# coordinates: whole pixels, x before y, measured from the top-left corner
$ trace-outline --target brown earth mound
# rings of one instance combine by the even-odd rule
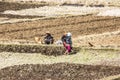
[[[5,68],[1,70],[0,71],[0,80],[96,80],[109,76],[120,74],[120,67],[103,66],[93,66],[89,65],[73,64],[63,63],[60,63],[56,64],[50,64],[42,65],[38,64],[34,65],[28,65],[28,64],[20,66],[21,65],[17,66],[14,66]]]

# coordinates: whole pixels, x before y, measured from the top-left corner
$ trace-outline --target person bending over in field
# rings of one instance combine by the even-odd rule
[[[64,46],[66,50],[64,54],[69,54],[71,52],[72,48],[72,44],[71,33],[69,31],[68,33],[63,35],[61,39],[63,43],[63,47]]]
[[[44,43],[47,44],[53,44],[54,40],[52,36],[48,30],[46,33],[46,36],[44,38]]]

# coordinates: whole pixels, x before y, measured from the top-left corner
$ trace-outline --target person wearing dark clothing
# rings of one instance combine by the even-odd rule
[[[66,47],[66,32],[61,38],[61,42],[62,41],[64,47]]]
[[[47,31],[45,38],[44,36],[44,40],[45,44],[53,44],[54,40],[50,33],[48,32]]]
[[[69,54],[70,53],[72,48],[72,44],[71,33],[70,32],[68,33],[63,35],[61,39],[66,50],[64,54]]]
[[[70,44],[71,48],[72,47],[72,43],[71,36],[68,36],[67,34],[66,39],[66,44]]]
[[[71,32],[67,33],[66,38],[66,53],[65,51],[66,55],[68,53],[69,54],[71,52],[72,48],[72,44],[71,33],[69,33]]]

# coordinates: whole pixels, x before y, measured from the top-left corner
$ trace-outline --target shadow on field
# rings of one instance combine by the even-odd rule
[[[109,76],[120,74],[120,67],[105,66],[99,65],[95,66],[89,65],[73,64],[65,63],[59,63],[55,64],[43,64],[45,65],[40,64],[32,65],[34,64],[29,64],[14,66],[5,68],[1,70],[0,71],[0,80],[96,80]],[[115,80],[117,80],[116,78]]]

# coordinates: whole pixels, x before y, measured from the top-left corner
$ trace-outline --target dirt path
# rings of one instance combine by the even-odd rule
[[[16,65],[29,64],[46,64],[61,63],[76,63],[80,64],[95,65],[100,65],[115,66],[120,66],[119,62],[120,58],[120,54],[119,51],[115,51],[111,50],[107,51],[108,50],[104,51],[106,50],[89,50],[82,49],[79,53],[72,55],[65,55],[54,57],[56,56],[47,56],[37,53],[19,53],[5,52],[1,52],[0,55],[0,61],[1,61],[0,65],[0,69],[3,68],[10,66]]]

